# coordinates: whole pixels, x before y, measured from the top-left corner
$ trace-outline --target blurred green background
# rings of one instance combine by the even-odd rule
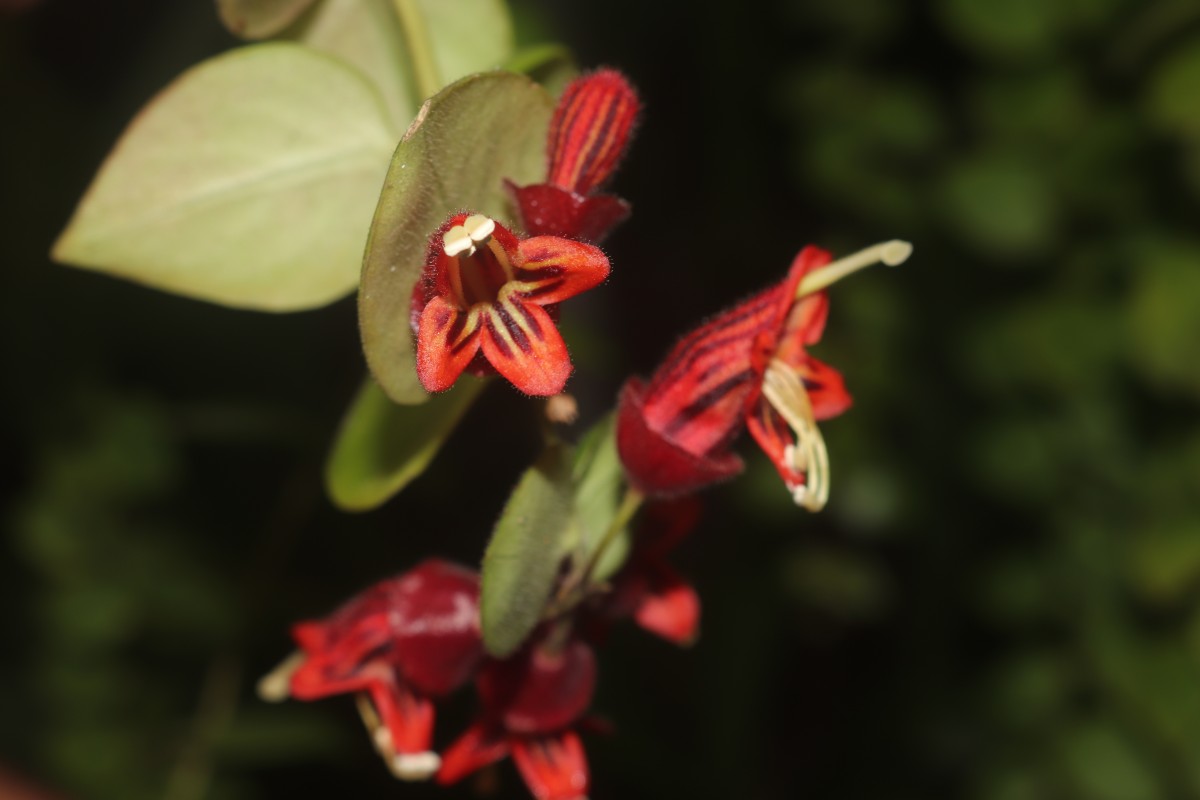
[[[637,141],[614,186],[636,209],[608,245],[614,277],[565,316],[585,418],[601,415],[630,371],[649,372],[676,336],[705,315],[778,278],[808,241],[842,252],[896,236],[916,243],[914,259],[896,271],[879,268],[834,289],[831,321],[816,354],[844,371],[857,406],[824,427],[833,461],[833,500],[819,517],[792,508],[766,460],[747,446],[748,474],[706,495],[708,516],[678,558],[704,597],[703,637],[692,651],[678,651],[633,629],[620,629],[603,652],[596,710],[616,722],[617,735],[588,739],[596,798],[965,798],[981,800],[1200,798],[1200,5],[1192,0],[767,0],[741,11],[732,3],[516,2],[521,41],[563,40],[584,66],[617,65],[642,89],[646,111]],[[277,317],[222,309],[49,263],[46,253],[112,142],[144,101],[190,64],[234,45],[205,1],[48,0],[0,3],[0,212],[0,448],[0,589],[6,621],[0,672],[0,797],[12,774],[65,798],[204,798],[525,796],[511,765],[455,790],[396,784],[376,760],[348,699],[267,706],[253,696],[253,682],[288,651],[287,624],[325,612],[363,586],[437,552],[472,564],[519,470],[533,458],[534,422],[514,391],[493,386],[424,477],[382,510],[357,517],[336,512],[321,493],[321,461],[363,371],[351,300],[318,311]],[[468,696],[449,705],[438,730],[448,737],[473,710]]]

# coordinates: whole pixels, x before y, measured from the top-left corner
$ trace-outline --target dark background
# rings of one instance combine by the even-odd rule
[[[833,499],[818,517],[792,507],[767,461],[746,445],[747,474],[707,494],[707,516],[677,558],[704,598],[703,637],[687,652],[627,628],[603,649],[596,710],[616,723],[616,736],[587,739],[596,798],[926,798],[1140,800],[1200,797],[1200,128],[1200,7],[1189,0],[817,0],[755,3],[516,2],[521,41],[565,41],[583,66],[619,66],[644,94],[644,123],[613,188],[634,203],[635,215],[608,243],[614,277],[566,316],[577,373],[571,385],[589,419],[604,413],[627,374],[651,370],[675,336],[703,317],[781,276],[798,248],[810,241],[842,253],[894,236],[915,242],[915,256],[899,270],[875,269],[833,289],[831,323],[815,354],[843,370],[857,405],[824,427],[833,465]],[[0,666],[0,797],[13,777],[67,798],[467,797],[474,790],[524,796],[511,765],[453,791],[394,783],[371,752],[348,698],[270,706],[254,698],[253,682],[289,650],[288,623],[324,613],[361,587],[435,553],[473,564],[517,474],[533,458],[534,420],[516,392],[494,385],[422,479],[380,511],[342,515],[323,496],[320,470],[339,417],[363,376],[352,299],[315,312],[276,316],[228,310],[49,263],[46,253],[107,151],[141,104],[187,66],[238,43],[218,26],[209,2],[44,0],[25,10],[0,2],[0,370],[3,650]],[[441,716],[441,737],[465,725],[472,703],[464,696]]]

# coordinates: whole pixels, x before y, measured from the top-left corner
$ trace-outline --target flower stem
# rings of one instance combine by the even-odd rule
[[[866,267],[879,263],[883,263],[889,266],[896,266],[906,261],[913,249],[911,243],[900,240],[891,240],[865,249],[831,263],[808,274],[801,280],[796,293],[797,299],[817,292],[847,276]]]
[[[558,591],[545,612],[545,618],[559,617],[584,600],[587,594],[586,588],[604,553],[616,539],[640,506],[645,497],[641,493],[628,487],[621,503],[613,519],[586,562],[574,568],[562,582]]]
[[[645,496],[630,486],[626,491],[621,503],[612,521],[581,572],[580,581],[581,585],[586,583],[594,572],[605,552],[625,527],[641,505]]]
[[[415,87],[421,98],[425,99],[437,93],[443,86],[432,50],[428,28],[417,0],[392,0],[393,7],[399,20],[409,54]]]

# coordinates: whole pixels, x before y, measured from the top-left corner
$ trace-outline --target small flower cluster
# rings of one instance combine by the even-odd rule
[[[745,427],[776,468],[797,506],[819,511],[829,498],[829,458],[817,422],[843,413],[852,403],[841,374],[807,352],[822,336],[829,308],[827,286],[870,263],[902,263],[912,248],[897,240],[836,260],[816,246],[802,248],[784,279],[703,323],[680,339],[649,379],[630,378],[620,390],[610,439],[626,489],[624,502],[593,551],[565,557],[544,608],[515,652],[499,657],[486,651],[480,616],[480,577],[472,570],[439,560],[427,560],[405,574],[373,585],[324,620],[299,623],[291,631],[299,651],[259,686],[265,697],[308,699],[354,693],[375,745],[396,777],[449,784],[509,755],[538,800],[579,800],[591,783],[579,732],[605,727],[588,713],[597,678],[595,649],[614,622],[626,618],[676,644],[689,645],[698,634],[699,596],[667,563],[667,555],[699,521],[697,491],[739,473],[744,464],[731,448]],[[557,325],[559,304],[606,281],[611,264],[596,244],[631,212],[625,200],[600,192],[626,151],[641,106],[635,92],[620,73],[604,69],[576,80],[565,91],[550,124],[545,182],[526,186],[505,183],[520,225],[512,228],[468,209],[452,215],[430,237],[423,276],[413,289],[410,325],[415,335],[418,379],[429,393],[449,390],[463,373],[500,376],[529,396],[559,397],[573,369]],[[434,703],[473,682],[480,708],[474,723],[440,751],[434,749]],[[623,562],[601,579],[594,572],[602,554],[640,508]]]
[[[604,722],[587,717],[598,675],[594,648],[614,621],[627,617],[669,641],[685,645],[695,638],[700,620],[698,595],[665,563],[665,555],[689,530],[697,515],[671,507],[668,513],[647,514],[647,522],[664,522],[663,527],[641,537],[638,551],[613,581],[611,592],[596,595],[540,626],[517,653],[502,660],[484,654],[480,627],[478,575],[470,569],[437,559],[428,559],[404,574],[373,585],[324,619],[301,622],[292,627],[292,636],[299,650],[259,683],[263,698],[313,700],[341,694],[357,695],[361,713],[376,748],[394,775],[403,780],[433,780],[449,785],[509,755],[537,800],[577,800],[586,796],[590,780],[579,729],[604,730]],[[481,708],[473,724],[439,754],[433,749],[435,704],[473,680]]]

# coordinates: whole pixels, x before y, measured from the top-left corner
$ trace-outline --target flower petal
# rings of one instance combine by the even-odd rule
[[[515,273],[511,287],[528,301],[540,305],[554,304],[597,286],[607,278],[611,267],[607,258],[596,246],[554,236],[537,236],[520,242],[518,256],[514,261]]]
[[[621,73],[606,68],[578,78],[566,87],[552,118],[548,138],[548,182],[585,195],[609,177],[625,151],[639,111],[639,102],[635,91]]]
[[[415,692],[405,684],[395,681],[386,683],[380,682],[371,687],[370,694],[373,704],[390,736],[390,749],[399,754],[419,754],[429,752],[431,747],[434,719],[434,705],[429,699]]]
[[[679,645],[691,645],[699,634],[700,602],[697,593],[665,562],[657,562],[646,566],[646,587],[634,610],[634,618],[641,627]]]
[[[553,736],[513,738],[512,747],[513,758],[527,785],[537,800],[581,800],[586,797],[589,785],[589,775],[585,752],[577,734],[569,729]]]
[[[834,368],[808,355],[801,363],[791,365],[801,377],[812,407],[814,419],[820,421],[837,416],[849,409],[853,401],[845,386],[843,376]]]
[[[722,451],[706,454],[697,454],[681,447],[650,424],[646,417],[644,402],[645,390],[642,382],[634,377],[623,386],[618,405],[617,444],[619,455],[631,484],[644,494],[661,497],[684,494],[727,479],[739,473],[743,467],[741,459],[731,452]],[[736,419],[740,425],[740,412]]]
[[[550,184],[535,184],[519,188],[510,181],[505,181],[506,188],[520,212],[525,231],[531,236],[550,235],[597,243],[603,240],[615,226],[626,219],[631,211],[629,203],[615,195],[601,194],[582,195]]]
[[[300,700],[314,700],[337,694],[369,690],[376,686],[392,683],[395,679],[394,668],[381,658],[350,664],[342,663],[330,658],[310,657],[291,674],[289,685],[289,695]]]
[[[476,317],[455,307],[440,295],[430,299],[421,313],[417,338],[417,372],[423,387],[429,392],[439,392],[450,388],[461,374],[480,347],[479,324]]]
[[[496,727],[487,725],[482,722],[475,722],[466,732],[443,752],[441,766],[436,776],[437,783],[444,785],[456,783],[477,770],[502,759],[509,753],[509,744],[503,732]]]
[[[530,395],[549,396],[561,393],[572,369],[565,343],[548,313],[538,305],[512,298],[490,305],[483,313],[481,344],[483,354],[496,370],[518,389]]]

